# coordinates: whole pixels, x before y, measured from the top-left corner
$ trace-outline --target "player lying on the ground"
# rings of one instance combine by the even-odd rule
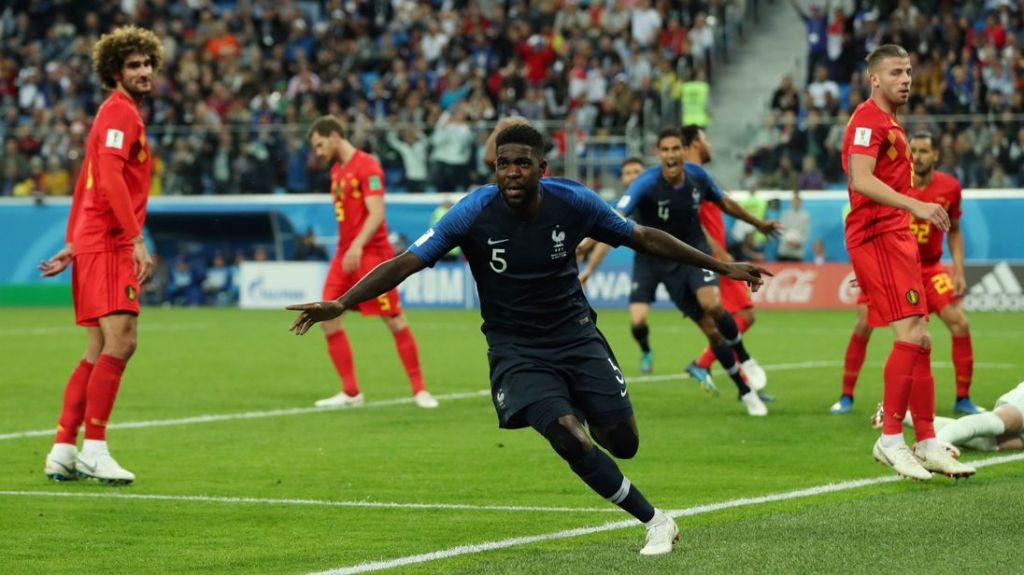
[[[969,415],[956,419],[941,417],[935,417],[936,436],[938,440],[959,447],[965,447],[982,451],[1013,450],[1024,450],[1024,382],[1020,382],[1016,387],[1000,396],[991,412],[983,412]]]

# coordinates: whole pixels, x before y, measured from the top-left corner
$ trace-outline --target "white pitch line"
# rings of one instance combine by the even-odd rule
[[[622,513],[619,509],[614,507],[588,508],[562,507],[484,505],[431,503],[412,503],[307,499],[200,496],[149,494],[53,492],[45,491],[30,491],[0,490],[0,496],[92,498],[107,499],[188,502],[198,502],[232,504],[319,506],[328,507],[439,510],[499,511],[508,512],[607,513]]]
[[[575,537],[638,526],[638,522],[634,519],[606,523],[601,525],[506,539],[471,545],[464,545],[433,552],[385,560],[361,563],[356,565],[316,572],[311,575],[350,575],[384,570],[407,565],[423,563],[464,555],[475,554],[493,550]],[[757,497],[741,498],[665,512],[672,517],[694,516],[737,507],[749,506],[815,496],[849,490],[861,487],[900,481],[900,477],[891,475],[868,479],[853,480]],[[977,468],[1020,461],[1024,461],[1024,453],[997,457],[971,462]]]
[[[108,425],[108,429],[131,429],[170,426],[247,419],[252,419],[281,416],[298,415],[311,413],[342,410],[346,408],[314,407],[299,407],[262,411],[203,415],[172,419],[116,423]],[[38,430],[0,434],[0,440],[5,440],[52,435],[55,431],[51,429]],[[410,404],[415,403],[414,397],[368,402],[358,409]],[[439,400],[455,400],[480,397],[491,393],[488,389],[475,392],[457,393],[434,396]]]
[[[132,429],[218,422],[225,421],[296,415],[335,410],[340,408],[302,407],[257,411],[202,415],[181,418],[118,423],[109,424],[107,429]],[[843,362],[835,360],[818,360],[800,362],[773,364],[761,366],[767,371],[781,371],[843,366]],[[680,380],[690,378],[686,373],[642,376],[632,376],[627,378],[628,384],[651,382]],[[0,441],[25,438],[47,436],[55,433],[53,428],[0,434]],[[450,400],[471,399],[489,395],[491,390],[480,390],[476,392],[457,393],[435,396],[440,400]],[[414,398],[407,397],[394,399],[367,402],[363,408],[384,407],[414,403]],[[1016,364],[975,362],[975,367],[982,369],[1009,369],[1016,368]],[[936,367],[952,367],[949,362],[932,362]],[[883,364],[869,361],[868,365],[879,366]]]

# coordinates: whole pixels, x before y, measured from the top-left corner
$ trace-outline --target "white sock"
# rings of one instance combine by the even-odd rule
[[[50,454],[60,458],[73,458],[76,454],[76,447],[74,444],[66,443],[53,443]]]
[[[901,434],[882,434],[881,438],[881,442],[882,446],[888,448],[897,446],[901,444],[905,444],[904,436]]]
[[[651,520],[645,523],[645,526],[649,528],[661,523],[667,518],[661,510],[655,508],[655,513]]]
[[[83,444],[82,453],[108,453],[108,448],[105,440],[96,440],[84,439]]]
[[[936,449],[940,448],[937,440],[935,437],[920,441],[917,446],[917,451],[922,452]]]
[[[999,416],[992,412],[986,412],[966,416],[956,420],[941,428],[937,434],[937,438],[955,445],[963,445],[974,437],[996,437],[1005,432],[1005,424]]]

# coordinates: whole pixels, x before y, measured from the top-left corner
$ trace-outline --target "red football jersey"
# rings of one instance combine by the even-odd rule
[[[134,216],[140,230],[144,226],[151,181],[152,160],[142,119],[134,102],[120,91],[114,91],[98,110],[88,136],[83,166],[76,187],[69,224],[68,239],[73,242],[75,253],[110,251],[131,246],[131,239],[119,224],[103,187],[104,174],[98,169],[100,156],[106,154],[117,155],[125,160],[123,175]]]
[[[336,216],[339,226],[339,252],[343,253],[352,243],[361,230],[368,216],[365,200],[368,196],[384,196],[384,182],[383,171],[379,163],[369,154],[358,149],[345,165],[337,163],[331,169],[331,190]],[[367,250],[385,249],[389,246],[386,222],[382,222],[363,248]]]
[[[715,202],[705,201],[700,204],[699,213],[699,217],[702,225],[707,231],[711,238],[715,240],[724,250],[726,246],[725,231],[725,227],[721,208]]]
[[[882,111],[871,99],[857,106],[846,127],[842,147],[842,165],[849,179],[849,156],[854,153],[876,157],[874,175],[897,192],[905,195],[909,194],[913,172],[910,149],[903,129],[894,115]],[[909,216],[905,211],[878,203],[855,191],[847,184],[852,209],[846,219],[846,243],[848,248],[860,245],[880,234],[906,228]]]
[[[960,184],[954,176],[936,170],[929,185],[924,188],[911,187],[910,195],[925,202],[941,204],[951,219],[957,219],[961,217],[961,200],[962,192]],[[910,229],[918,244],[923,266],[939,262],[943,254],[943,240],[945,233],[927,220],[920,220],[910,216]]]

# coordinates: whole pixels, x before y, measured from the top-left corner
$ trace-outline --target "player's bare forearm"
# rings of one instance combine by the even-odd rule
[[[962,275],[964,268],[964,255],[965,251],[964,244],[964,240],[958,217],[957,219],[951,219],[951,224],[947,239],[953,264],[954,273]]]
[[[849,173],[850,185],[853,190],[876,202],[889,206],[909,211],[915,200],[898,192],[874,175],[873,171],[877,162],[875,158],[860,154],[851,154],[849,160]]]
[[[379,296],[396,287],[409,276],[421,270],[425,267],[422,261],[411,252],[407,251],[377,266],[340,297],[336,301],[348,309],[362,302]]]
[[[659,258],[699,267],[719,273],[727,273],[727,267],[725,263],[718,260],[661,230],[641,225],[636,225],[632,234],[625,244],[636,251],[648,255]]]
[[[587,265],[585,269],[588,277],[599,267],[612,247],[607,244],[595,241],[594,249],[590,252]]]
[[[353,241],[353,245],[362,248],[377,231],[385,219],[385,208],[383,196],[372,196],[366,198],[365,203],[367,210],[367,216],[361,229]]]
[[[727,196],[723,196],[720,205],[725,213],[750,224],[763,233],[770,235],[778,235],[778,230],[782,228],[777,222],[761,220],[752,214],[731,198]]]
[[[361,302],[378,296],[396,287],[407,277],[425,267],[422,261],[411,252],[407,251],[379,265],[357,283],[337,300],[291,305],[285,309],[300,312],[299,316],[294,320],[289,329],[297,335],[304,335],[316,323],[336,318],[346,310]]]
[[[732,257],[728,252],[723,245],[722,245],[709,233],[707,229],[702,226],[706,239],[712,251],[712,256],[718,259],[726,261],[732,261]]]

